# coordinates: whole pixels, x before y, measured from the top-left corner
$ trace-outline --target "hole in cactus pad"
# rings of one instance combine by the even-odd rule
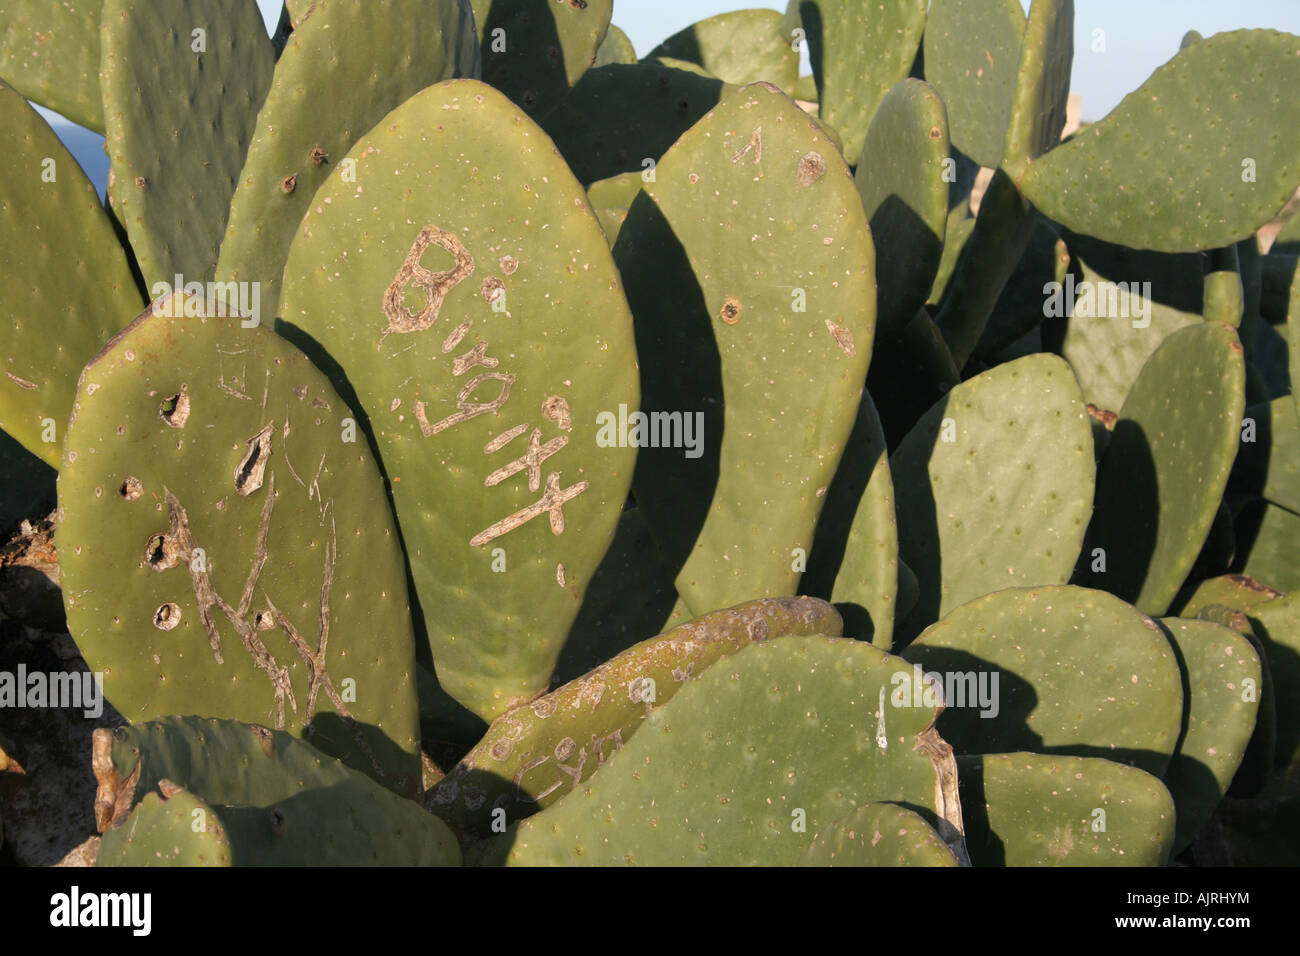
[[[170,631],[180,624],[182,613],[180,607],[174,603],[169,602],[162,605],[157,609],[153,618],[153,623],[156,628],[165,631]]]
[[[247,496],[262,486],[266,466],[271,454],[271,437],[273,430],[273,423],[268,423],[257,435],[247,441],[248,451],[234,471],[234,484],[236,492],[242,496]]]
[[[142,482],[136,476],[128,476],[123,481],[119,489],[119,495],[126,500],[134,500],[140,497],[143,492]]]
[[[180,549],[175,540],[169,534],[159,534],[152,535],[147,544],[145,558],[147,565],[155,571],[160,572],[174,567],[179,563],[180,555]]]
[[[191,402],[187,393],[183,390],[178,393],[165,399],[160,403],[159,410],[160,417],[169,426],[175,428],[183,428],[190,414]]]

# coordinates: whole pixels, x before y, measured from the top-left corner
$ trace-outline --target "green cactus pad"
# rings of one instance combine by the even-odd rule
[[[1282,507],[1263,501],[1258,501],[1245,512],[1233,519],[1239,535],[1237,554],[1233,570],[1250,576],[1264,584],[1283,592],[1300,590],[1300,516]]]
[[[143,304],[124,255],[92,184],[47,124],[16,91],[0,81],[0,124],[7,132],[8,145],[0,156],[0,226],[8,240],[0,248],[0,298],[6,314],[4,348],[0,356],[0,428],[49,465],[57,466],[79,370],[105,340],[131,320]]]
[[[768,81],[790,92],[798,77],[799,54],[793,49],[791,37],[782,30],[783,16],[778,10],[750,9],[719,14],[691,25],[663,41],[647,55],[652,58],[669,57],[699,64],[715,76],[727,83],[741,85],[759,81]]]
[[[1188,252],[1230,245],[1254,232],[1274,217],[1290,197],[1300,179],[1300,125],[1294,122],[1285,92],[1300,86],[1300,37],[1269,30],[1240,30],[1217,34],[1182,50],[1104,118],[1034,164],[1021,184],[1027,196],[1045,214],[1070,228],[1114,243],[1169,252]]]
[[[1204,275],[1203,279],[1204,317],[1206,321],[1219,321],[1241,328],[1245,308],[1245,294],[1237,245],[1232,245],[1207,251],[1204,256]]]
[[[1081,548],[1092,505],[1094,478],[1093,447],[1088,417],[1069,367],[1058,357],[1044,354],[1024,358],[995,368],[957,386],[921,418],[893,454],[890,464],[896,490],[900,556],[918,577],[919,601],[899,638],[905,641],[952,609],[986,593],[1008,587],[1064,584],[1070,577]]]
[[[234,865],[458,865],[460,853],[454,837],[442,822],[423,811],[416,802],[402,798],[289,734],[235,721],[186,717],[170,717],[114,731],[96,730],[93,739],[93,765],[98,786],[95,800],[96,822],[107,840],[120,838],[152,798],[151,791],[163,781],[184,787],[212,808],[229,838]]]
[[[948,156],[947,119],[944,104],[933,89],[920,80],[905,79],[886,95],[872,119],[855,173],[855,182],[869,219],[876,251],[878,284],[878,326],[882,337],[900,332],[924,303],[940,263],[948,214],[948,184],[941,173]]]
[[[377,469],[343,402],[304,355],[266,329],[242,329],[238,320],[202,317],[200,302],[180,294],[157,302],[111,342],[83,371],[58,481],[60,566],[69,628],[92,669],[108,671],[105,693],[130,721],[188,711],[290,729],[403,794],[418,788],[418,726],[413,641],[401,554]]]
[[[1060,353],[1070,362],[1087,401],[1101,409],[1118,412],[1146,362],[1164,340],[1180,328],[1201,323],[1202,304],[1199,257],[1136,251],[1068,233],[1064,238],[1079,268],[1046,303],[1053,316],[1069,314]]]
[[[100,59],[100,15],[104,0],[63,0],[55,4],[46,0],[6,0],[0,11],[0,75],[26,98],[58,112],[74,122],[99,133],[105,131],[99,79]]]
[[[797,548],[807,553],[826,492],[853,425],[874,337],[873,250],[866,217],[846,166],[815,122],[772,85],[757,83],[728,94],[718,108],[689,130],[657,165],[656,178],[633,203],[614,250],[635,316],[646,409],[698,412],[705,421],[701,461],[684,457],[682,448],[641,448],[634,491],[669,566],[679,569],[677,592],[697,615],[756,597],[793,595],[798,587]],[[719,230],[743,240],[722,245],[715,240]],[[767,439],[776,429],[785,436],[779,443]]]
[[[904,657],[927,674],[941,675],[947,709],[937,723],[940,734],[962,753],[1010,752],[1031,745],[1044,752],[1111,759],[1161,775],[1178,743],[1184,705],[1178,661],[1156,622],[1105,592],[1065,587],[1011,588],[986,595],[955,610],[930,627],[904,651]],[[903,670],[890,699],[907,703],[924,693],[913,671]]]
[[[1256,606],[1283,595],[1278,591],[1246,575],[1228,574],[1201,581],[1186,601],[1175,605],[1179,617],[1194,618],[1202,608],[1214,604],[1222,605],[1246,613]]]
[[[926,76],[948,107],[952,144],[981,166],[995,168],[1000,164],[1016,81],[1026,16],[1018,0],[935,0],[930,6],[924,37]]]
[[[1277,702],[1277,737],[1275,764],[1281,767],[1294,768],[1300,765],[1300,709],[1295,702],[1300,701],[1300,593],[1293,593],[1255,607],[1248,613],[1254,633],[1261,641],[1267,654]]]
[[[798,863],[802,866],[914,866],[957,867],[959,862],[953,852],[921,815],[905,807],[891,803],[873,803],[859,807],[815,836],[813,842]]]
[[[836,602],[845,620],[845,634],[856,639],[868,640],[886,652],[891,647],[899,576],[897,528],[894,509],[894,486],[890,475],[884,434],[871,396],[864,392],[856,421],[841,461],[825,497],[825,505],[817,524],[807,568],[800,581],[800,592]]]
[[[613,0],[470,0],[481,44],[483,80],[505,94],[532,118],[539,118],[552,111],[591,66],[610,26]]]
[[[908,77],[919,49],[926,19],[926,0],[895,0],[889,3],[866,4],[853,0],[790,0],[783,31],[787,37],[796,25],[804,31],[817,88],[821,119],[836,129],[843,138],[844,156],[854,158],[861,154],[870,123],[885,95],[899,82]]]
[[[477,75],[479,51],[469,3],[445,0],[318,0],[305,20],[297,24],[280,59],[256,121],[254,134],[235,190],[216,271],[218,281],[259,282],[261,311],[268,325],[276,312],[282,274],[290,243],[319,186],[330,176],[356,181],[352,169],[338,163],[359,138],[405,100],[431,84],[457,76]]]
[[[164,294],[159,283],[205,282],[213,278],[231,201],[274,66],[274,53],[255,0],[105,0],[102,27],[101,83],[107,132],[105,146],[111,160],[107,194],[126,231],[141,271],[155,298]]]
[[[1167,862],[1175,837],[1175,806],[1170,795],[1159,779],[1139,769],[1099,759],[1022,752],[958,758],[967,846],[974,866],[1162,866]]]
[[[862,804],[891,799],[932,812],[950,840],[960,831],[952,751],[933,731],[936,708],[891,709],[885,702],[890,677],[902,662],[865,643],[825,637],[792,637],[751,645],[683,687],[669,703],[649,714],[638,734],[583,786],[549,809],[515,825],[471,854],[475,862],[532,865],[579,863],[587,865],[787,865],[800,861],[817,833]]]
[[[842,625],[833,607],[810,597],[758,601],[710,614],[634,646],[584,676],[497,719],[480,742],[425,798],[425,806],[448,821],[456,830],[489,837],[494,822],[512,822],[554,804],[578,788],[619,749],[626,746],[651,713],[668,702],[691,678],[698,678],[713,664],[753,643],[786,636],[839,635]]]
[[[635,64],[638,59],[633,45],[624,31],[617,26],[611,23],[597,51],[592,67],[597,68],[615,63],[626,64]]]
[[[1300,513],[1300,422],[1295,404],[1289,394],[1266,404],[1248,407],[1243,413],[1242,439],[1233,469],[1231,487],[1256,494],[1295,513]]]
[[[1147,361],[1127,396],[1097,474],[1096,507],[1091,528],[1091,545],[1104,551],[1105,571],[1092,574],[1093,586],[1106,589],[1153,615],[1163,614],[1176,596],[1210,531],[1238,447],[1244,400],[1244,360],[1235,329],[1223,323],[1202,323],[1172,332]]]
[[[1261,677],[1256,691],[1257,703],[1255,726],[1239,766],[1231,782],[1229,796],[1236,798],[1258,795],[1267,788],[1277,752],[1278,726],[1278,703],[1268,653],[1251,620],[1245,613],[1225,605],[1209,604],[1197,611],[1197,620],[1219,625],[1233,630],[1251,644],[1261,669]]]
[[[627,209],[640,191],[644,181],[642,172],[627,172],[591,183],[587,188],[587,197],[593,209],[610,208],[618,208]]]
[[[1174,853],[1179,853],[1203,827],[1221,801],[1242,762],[1253,733],[1263,687],[1260,659],[1249,641],[1228,628],[1209,622],[1166,617],[1161,623],[1174,646],[1183,674],[1187,713],[1178,745],[1163,779],[1178,809]]]
[[[612,538],[628,491],[636,451],[604,419],[637,410],[639,396],[632,322],[603,236],[580,188],[545,135],[500,93],[471,79],[436,84],[407,101],[353,147],[357,184],[332,177],[322,186],[292,245],[287,263],[279,330],[334,366],[336,381],[355,387],[386,467],[440,683],[459,702],[488,719],[545,690],[584,593]]]
[[[727,87],[720,80],[656,62],[647,62],[631,65],[614,64],[591,70],[542,125],[570,166],[573,174],[585,185],[623,173],[649,170],[648,160],[657,162],[675,141],[717,104]]]
[[[970,357],[1005,286],[1031,238],[1036,214],[1018,186],[1032,162],[1059,141],[1064,124],[1073,55],[1074,0],[1035,0],[1027,19],[1001,161],[984,195],[970,240],[965,243],[936,320],[959,367],[963,367]]]
[[[101,840],[95,866],[103,867],[228,867],[233,865],[231,843],[218,815],[208,803],[184,789],[175,790],[172,781],[164,781],[166,796],[149,792],[122,825],[107,831]]]

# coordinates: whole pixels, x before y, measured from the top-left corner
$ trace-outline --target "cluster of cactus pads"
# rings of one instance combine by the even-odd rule
[[[1300,217],[1260,239],[1300,185],[1300,38],[1263,29],[1189,38],[1102,121],[1065,130],[1076,21],[1073,1],[791,0],[787,12],[749,9],[696,23],[638,60],[606,0],[288,0],[273,37],[250,0],[0,0],[0,359],[1,519],[36,518],[58,479],[55,536],[67,629],[125,724],[93,735],[97,864],[756,864],[941,866],[1300,862],[1300,399]],[[104,134],[111,167],[105,203],[28,99]]]

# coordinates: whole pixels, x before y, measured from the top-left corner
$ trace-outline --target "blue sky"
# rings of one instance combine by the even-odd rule
[[[1076,0],[1075,55],[1071,88],[1082,96],[1082,117],[1086,120],[1099,120],[1150,75],[1154,69],[1174,55],[1185,31],[1195,29],[1206,35],[1241,28],[1271,28],[1300,35],[1300,0]],[[627,33],[639,55],[643,55],[668,36],[700,19],[737,9],[761,7],[784,10],[785,2],[767,4],[736,0],[615,0],[613,21]],[[107,173],[107,158],[102,155],[102,138],[67,123],[58,115],[43,111],[102,193]],[[275,29],[282,0],[257,0],[270,29]],[[1096,30],[1103,31],[1104,51],[1092,50]]]

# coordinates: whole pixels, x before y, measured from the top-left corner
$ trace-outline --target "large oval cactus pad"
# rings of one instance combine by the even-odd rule
[[[0,81],[0,124],[6,131],[7,146],[0,154],[0,229],[7,239],[0,247],[0,311],[4,324],[4,347],[0,355],[0,427],[48,464],[57,467],[77,377],[82,367],[109,337],[128,323],[144,304],[120,245],[92,185],[50,127],[14,90]]]
[[[677,447],[644,448],[637,463],[636,496],[669,563],[680,568],[677,591],[696,615],[762,596],[793,595],[800,572],[795,549],[808,550],[825,495],[854,423],[875,334],[874,252],[866,216],[847,167],[818,125],[775,87],[761,82],[731,92],[666,153],[629,213],[614,250],[636,318],[646,407],[652,411],[695,413],[706,426],[699,451]],[[701,476],[712,462],[721,462],[715,486],[700,493]],[[715,353],[714,381],[693,369]],[[679,284],[670,294],[663,288],[668,280]]]
[[[1033,164],[1021,184],[1034,205],[1069,229],[1122,245],[1172,252],[1189,252],[1226,246],[1246,237],[1273,218],[1291,196],[1300,177],[1300,125],[1294,122],[1291,92],[1300,86],[1300,37],[1269,30],[1240,30],[1219,34],[1186,47],[1101,120]]]
[[[1056,356],[1041,353],[998,366],[955,387],[916,423],[889,461],[897,494],[900,557],[915,572],[920,588],[918,603],[900,637],[904,641],[952,609],[989,592],[1009,587],[1064,584],[1070,577],[1082,545],[1092,505],[1095,471],[1091,433],[1078,385],[1066,364]]]
[[[1163,614],[1178,592],[1211,528],[1238,448],[1244,403],[1244,358],[1235,330],[1227,324],[1206,322],[1181,328],[1168,336],[1146,362],[1127,395],[1097,475],[1096,508],[1091,527],[1091,545],[1102,550],[1103,563],[1094,562],[1093,585],[1110,591],[1150,614]]]
[[[232,718],[304,734],[318,747],[405,794],[417,792],[419,775],[414,643],[400,549],[378,469],[340,398],[304,355],[266,329],[243,328],[237,319],[202,318],[197,300],[179,294],[153,304],[89,364],[82,376],[59,479],[59,547],[69,629],[93,669],[105,671],[105,695],[131,721],[182,712]]]
[[[630,482],[635,449],[604,422],[636,410],[639,396],[631,320],[605,240],[581,189],[548,138],[500,93],[474,80],[452,80],[428,88],[399,107],[353,147],[357,182],[332,177],[322,186],[289,252],[279,328],[315,342],[342,370],[371,422],[393,493],[440,683],[451,695],[486,718],[495,716],[544,690],[594,571],[612,539]]]

